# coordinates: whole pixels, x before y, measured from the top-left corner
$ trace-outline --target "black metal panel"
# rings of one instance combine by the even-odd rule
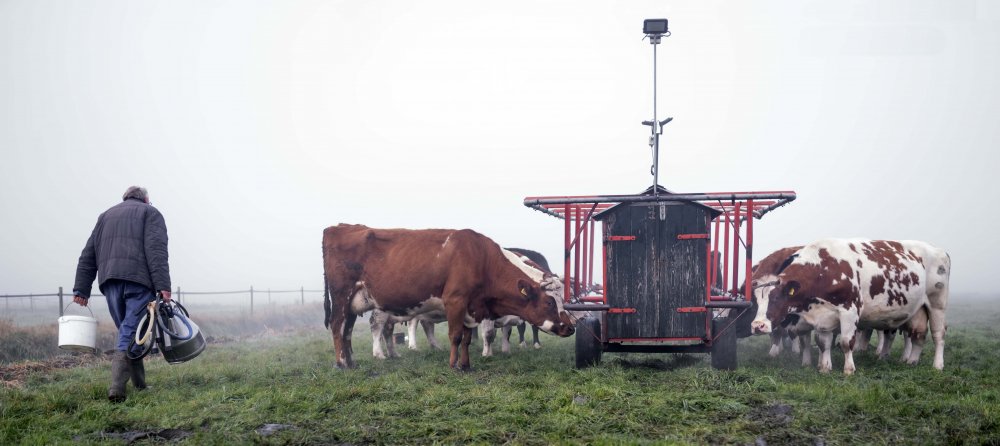
[[[702,337],[706,335],[706,313],[678,313],[677,308],[704,306],[706,281],[706,246],[708,239],[678,240],[678,234],[708,234],[711,210],[689,203],[654,203],[624,205],[608,211],[603,217],[606,224],[607,266],[607,297],[610,307],[636,308],[636,313],[607,314],[607,333],[609,338],[637,338]],[[615,236],[636,236],[634,241],[613,241],[607,238]]]

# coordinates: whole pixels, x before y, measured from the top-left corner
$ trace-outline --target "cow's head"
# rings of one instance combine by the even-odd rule
[[[767,294],[766,301],[762,300],[758,302],[759,306],[757,316],[753,322],[752,327],[755,334],[763,334],[770,333],[774,328],[775,324],[785,320],[793,307],[800,307],[799,302],[803,300],[802,285],[797,281],[791,280],[786,282],[779,282],[773,285]]]
[[[563,309],[561,291],[558,280],[547,279],[539,283],[523,279],[518,279],[516,287],[522,299],[523,305],[516,314],[528,322],[547,332],[565,337],[574,334],[574,325],[568,313]]]

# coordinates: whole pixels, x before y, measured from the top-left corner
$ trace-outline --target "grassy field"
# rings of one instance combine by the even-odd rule
[[[372,359],[367,326],[359,324],[355,331],[356,370],[334,370],[330,336],[319,323],[295,332],[285,331],[213,344],[201,356],[188,363],[173,366],[153,357],[146,366],[153,390],[131,394],[125,404],[113,405],[105,401],[109,363],[104,359],[69,368],[40,369],[25,374],[22,384],[0,390],[0,444],[113,443],[179,438],[194,444],[352,444],[381,443],[582,444],[885,444],[1000,444],[1000,336],[1000,304],[953,300],[944,372],[931,368],[931,351],[925,350],[920,366],[878,361],[869,354],[857,356],[858,374],[846,378],[838,370],[826,376],[800,366],[790,355],[774,360],[767,357],[767,340],[761,337],[740,341],[740,369],[728,372],[712,370],[705,355],[605,355],[603,365],[585,370],[573,370],[573,340],[545,336],[543,350],[515,349],[512,354],[473,358],[474,372],[460,373],[447,369],[447,352],[428,351],[421,334],[422,351],[401,350],[404,358],[386,361]],[[834,354],[835,370],[842,366],[842,356]]]

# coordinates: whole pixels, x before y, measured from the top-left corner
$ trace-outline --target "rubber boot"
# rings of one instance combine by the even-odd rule
[[[141,358],[139,359],[130,359],[131,380],[135,388],[140,391],[147,389],[148,386],[145,380],[144,360]]]
[[[126,356],[126,351],[116,351],[112,357],[111,372],[112,378],[108,393],[108,397],[111,402],[122,402],[126,400],[126,385],[129,380],[131,373],[130,363]]]

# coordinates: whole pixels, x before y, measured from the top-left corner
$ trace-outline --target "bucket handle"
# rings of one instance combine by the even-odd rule
[[[70,301],[63,310],[63,315],[65,315],[66,311],[69,307],[71,305],[75,303],[75,302]],[[87,308],[91,315],[91,317],[94,317],[94,315],[92,311],[89,306],[83,306],[81,307]]]

